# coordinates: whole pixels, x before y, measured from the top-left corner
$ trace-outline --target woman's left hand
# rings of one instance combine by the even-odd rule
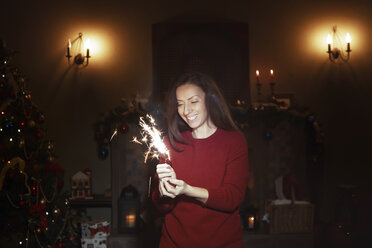
[[[174,196],[173,198],[179,195],[186,194],[186,193],[190,186],[185,182],[182,180],[177,179],[173,178],[168,178],[170,179],[163,179],[164,185],[165,188],[167,192]]]

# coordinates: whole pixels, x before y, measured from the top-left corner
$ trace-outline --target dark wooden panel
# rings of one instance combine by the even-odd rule
[[[214,78],[230,104],[238,99],[245,100],[248,104],[250,98],[249,75],[249,54],[248,31],[248,24],[239,22],[197,23],[187,23],[178,22],[174,23],[159,23],[153,25],[153,97],[156,101],[161,102],[174,79],[182,73],[186,71],[198,71],[206,73]]]

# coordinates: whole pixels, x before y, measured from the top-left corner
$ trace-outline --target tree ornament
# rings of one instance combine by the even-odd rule
[[[273,137],[273,135],[271,131],[270,130],[266,130],[268,131],[265,131],[264,136],[265,140],[270,141]]]
[[[43,204],[38,204],[30,206],[29,210],[29,214],[33,215],[34,216],[39,216],[40,218],[41,224],[43,228],[46,228],[47,226],[47,218],[44,212],[45,208],[46,208],[46,204],[45,203]]]
[[[43,123],[45,120],[45,116],[41,113],[39,113],[38,120],[39,123]]]
[[[48,161],[50,162],[54,162],[55,158],[54,156],[50,154],[48,157]]]
[[[34,128],[36,124],[34,120],[30,120],[28,121],[28,125],[30,128]]]
[[[54,146],[54,145],[53,141],[49,140],[47,143],[47,149],[49,150],[53,150]]]
[[[18,148],[23,148],[25,144],[25,142],[24,138],[21,138],[18,145],[20,147]]]
[[[39,139],[43,138],[45,136],[45,132],[41,130],[39,130],[36,135]]]
[[[58,207],[56,207],[53,209],[53,213],[55,217],[60,217],[62,214],[61,208],[60,210]]]
[[[99,159],[103,160],[107,158],[109,152],[107,148],[105,146],[101,146],[99,149],[99,155],[98,153]]]
[[[121,133],[123,133],[124,134],[128,132],[128,126],[125,124],[121,124],[120,129],[119,129]]]
[[[15,171],[14,173],[13,171],[9,173],[8,176],[9,179],[14,179],[15,175]]]

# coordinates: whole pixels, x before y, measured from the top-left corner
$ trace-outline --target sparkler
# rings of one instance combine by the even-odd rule
[[[151,115],[147,114],[146,117],[147,118],[141,117],[140,118],[139,124],[142,129],[141,134],[142,138],[138,139],[137,137],[133,137],[132,143],[133,142],[147,146],[147,150],[145,153],[144,163],[145,161],[145,164],[149,156],[153,158],[159,158],[170,161],[169,151],[163,141],[161,132],[156,128],[156,124],[154,119]]]

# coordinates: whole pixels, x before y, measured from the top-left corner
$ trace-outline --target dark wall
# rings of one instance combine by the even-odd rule
[[[332,219],[334,193],[338,184],[360,184],[371,178],[371,159],[368,153],[372,146],[372,138],[370,113],[372,53],[371,18],[372,3],[366,0],[348,1],[296,1],[292,0],[278,1],[189,1],[182,3],[178,1],[83,1],[1,1],[0,6],[0,37],[7,42],[8,47],[20,51],[14,61],[27,77],[34,101],[45,112],[49,136],[55,140],[56,151],[62,165],[66,170],[66,184],[69,185],[69,177],[79,169],[90,167],[93,171],[93,191],[99,193],[110,187],[109,160],[98,160],[92,125],[102,113],[118,105],[122,97],[128,98],[136,94],[147,96],[151,93],[152,81],[151,25],[176,16],[202,15],[228,19],[249,24],[250,82],[255,82],[255,69],[262,70],[263,94],[268,92],[269,76],[265,73],[272,68],[275,72],[278,92],[294,93],[297,104],[309,107],[317,116],[326,135],[325,142],[326,157],[325,162],[323,219]],[[325,40],[333,25],[337,25],[340,32],[350,32],[353,39],[351,58],[347,64],[331,64],[327,57]],[[68,38],[73,39],[81,31],[85,37],[90,37],[95,44],[89,66],[81,70],[69,67],[64,55]],[[252,101],[256,96],[256,90],[253,83],[251,89]]]

